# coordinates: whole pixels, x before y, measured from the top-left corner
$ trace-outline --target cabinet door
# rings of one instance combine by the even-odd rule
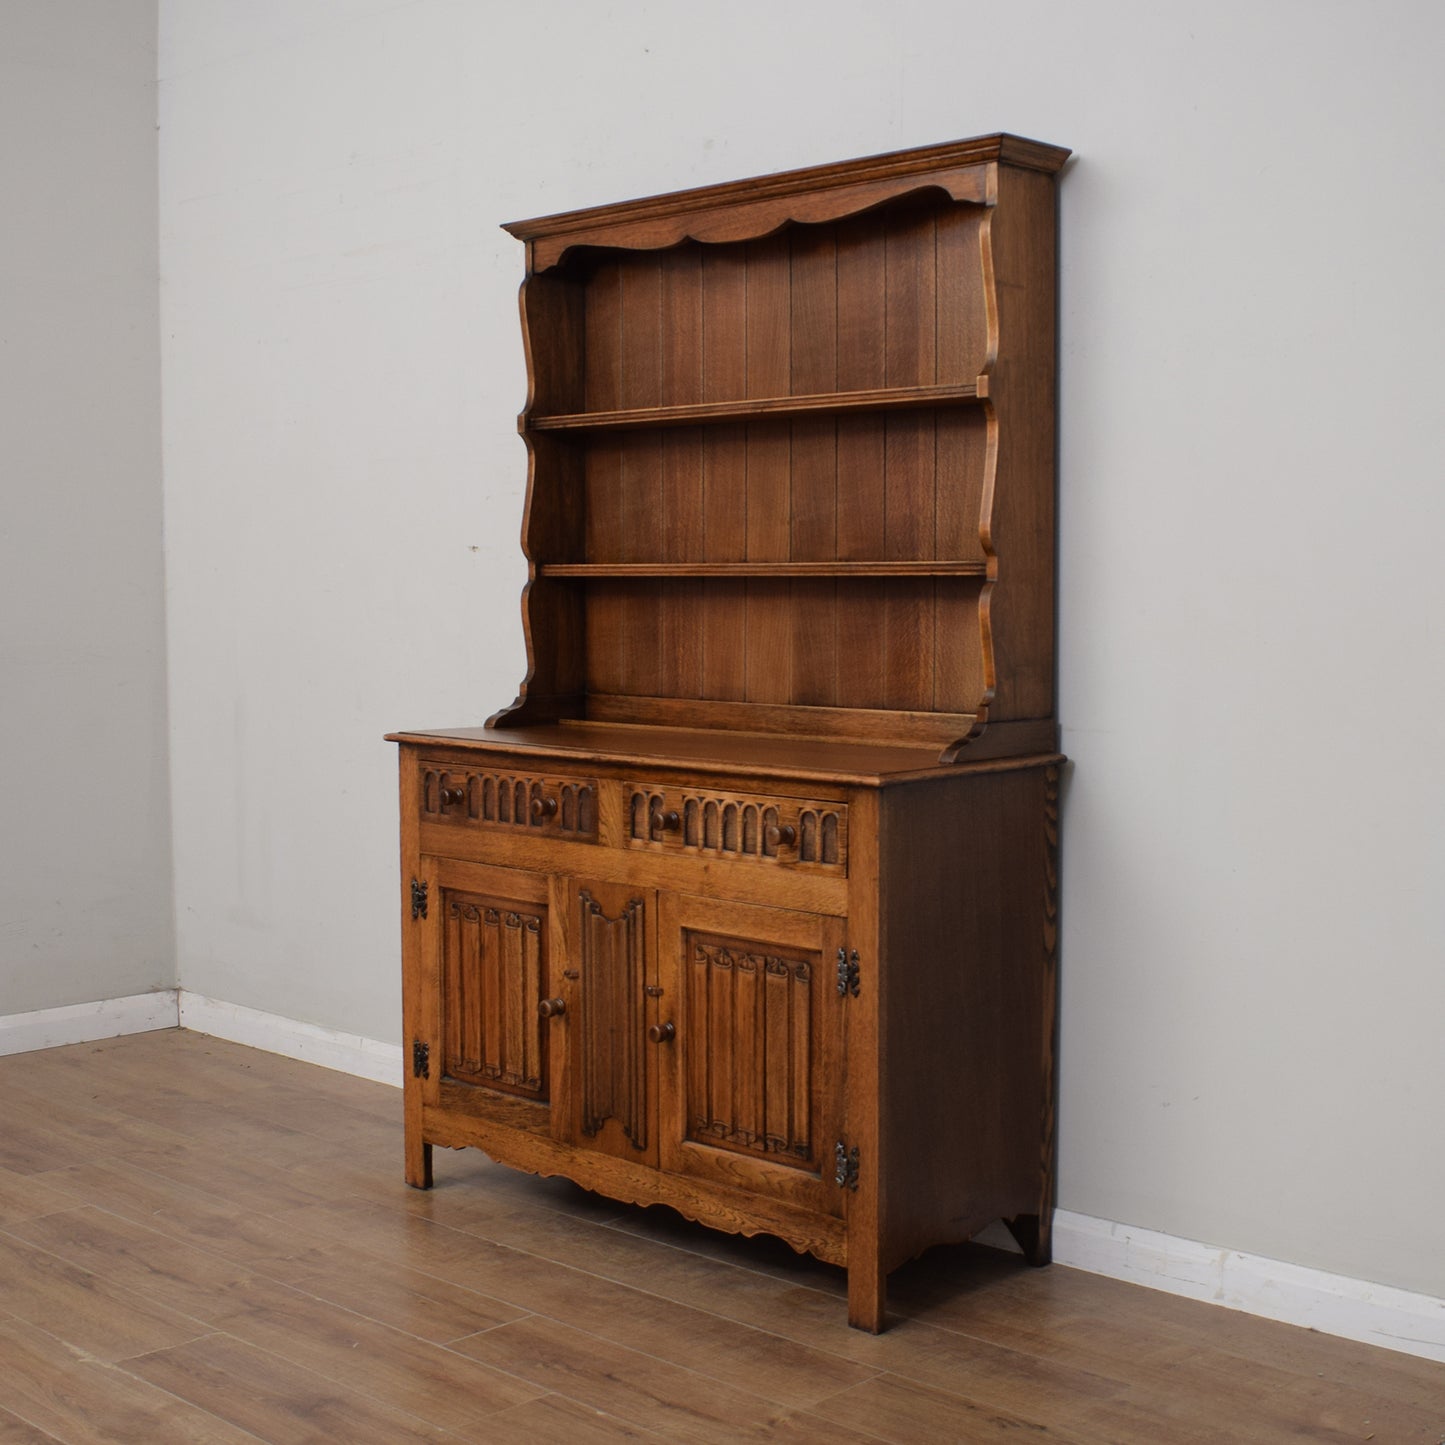
[[[434,894],[428,908],[421,1014],[428,1032],[431,1058],[423,1096],[429,1102],[466,1106],[468,1091],[478,1091],[474,1101],[494,1115],[499,1110],[526,1115],[525,1100],[541,1106],[548,1101],[548,1037],[538,1010],[549,984],[549,910],[546,878],[528,873],[444,859],[425,859]]]
[[[660,907],[661,1028],[671,1033],[660,1053],[660,1163],[665,1170],[729,1184],[824,1213],[841,1214],[842,1195],[834,1180],[834,1155],[842,1120],[846,1001],[838,992],[836,959],[844,938],[842,919],[664,893]]]
[[[557,957],[562,961],[558,999],[563,1007],[553,1017],[555,1127],[558,1137],[574,1146],[653,1166],[657,1163],[656,1098],[657,1049],[646,1033],[656,1021],[656,893],[649,889],[571,878],[553,880],[553,918]]]

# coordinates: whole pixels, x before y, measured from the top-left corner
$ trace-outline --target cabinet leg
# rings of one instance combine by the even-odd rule
[[[881,1267],[881,1260],[875,1255],[869,1259],[849,1262],[847,1270],[848,1284],[848,1319],[852,1327],[874,1334],[881,1334],[886,1327],[886,1273]]]
[[[432,1169],[432,1145],[421,1141],[408,1133],[405,1148],[405,1180],[410,1186],[420,1189],[428,1189],[432,1187],[433,1180]]]
[[[1052,1258],[1051,1228],[1052,1218],[1051,1213],[1041,1218],[1039,1214],[1023,1214],[1004,1221],[1021,1250],[1027,1262],[1038,1267],[1049,1264]]]

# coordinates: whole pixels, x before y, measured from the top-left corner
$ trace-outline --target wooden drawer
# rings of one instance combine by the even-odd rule
[[[625,842],[628,847],[749,861],[847,876],[847,805],[837,802],[627,782],[623,792]]]
[[[435,760],[422,759],[419,766],[420,814],[422,823],[438,823],[489,830],[524,831],[534,835],[561,837],[573,841],[597,842],[598,824],[598,784],[594,778],[544,776],[527,771],[472,768]]]

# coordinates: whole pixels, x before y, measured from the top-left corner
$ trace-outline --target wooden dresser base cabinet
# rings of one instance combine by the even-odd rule
[[[669,1204],[688,1217],[730,1232],[767,1232],[849,1271],[849,1320],[868,1331],[883,1328],[886,1273],[932,1244],[966,1239],[994,1219],[1007,1219],[1032,1261],[1048,1261],[1053,1157],[1057,756],[1022,758],[899,778],[865,771],[876,749],[835,744],[819,751],[827,776],[656,772],[645,793],[700,802],[695,844],[667,809],[648,814],[645,846],[633,836],[636,764],[597,751],[597,739],[584,759],[556,752],[535,762],[461,735],[400,735],[404,855],[407,1181],[430,1184],[432,1145],[477,1146],[502,1163],[571,1180],[625,1202]],[[595,837],[549,831],[545,816],[515,829],[469,814],[465,797],[441,817],[427,810],[429,774],[459,779],[546,777],[524,801],[545,811],[570,779],[591,790],[598,811]],[[847,818],[846,844],[829,870],[798,861],[799,837],[781,833],[768,854],[765,824],[729,799],[765,798],[789,817],[799,810]],[[733,840],[736,852],[708,847],[701,814],[717,809],[717,844]],[[741,851],[756,827],[759,852]]]
[[[1058,732],[1054,709],[1056,179],[1067,150],[996,135],[508,224],[527,251],[520,305],[529,387],[519,426],[528,461],[522,618],[529,670],[516,700],[478,728],[400,734],[408,1181],[428,1186],[434,1145],[479,1147],[501,1162],[740,1233],[768,1232],[848,1271],[850,1322],[882,1330],[887,1272],[933,1244],[963,1240],[1002,1217],[1035,1263],[1049,1259],[1054,1149]]]

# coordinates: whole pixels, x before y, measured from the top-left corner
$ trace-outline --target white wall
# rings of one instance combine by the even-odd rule
[[[388,1040],[398,1037],[392,727],[474,723],[512,696],[523,666],[519,627],[522,361],[514,309],[521,251],[496,228],[505,219],[1005,128],[1077,149],[1062,185],[1062,700],[1072,775],[1066,792],[1061,1205],[1076,1211],[1445,1296],[1445,1000],[1441,752],[1431,736],[1443,711],[1439,358],[1445,207],[1436,141],[1445,10],[1409,4],[908,3],[526,4],[169,1],[162,6],[162,246],[176,855],[182,981],[202,993]]]
[[[157,209],[155,0],[5,0],[0,6],[0,561],[0,1016],[175,986],[170,877],[161,509]]]

